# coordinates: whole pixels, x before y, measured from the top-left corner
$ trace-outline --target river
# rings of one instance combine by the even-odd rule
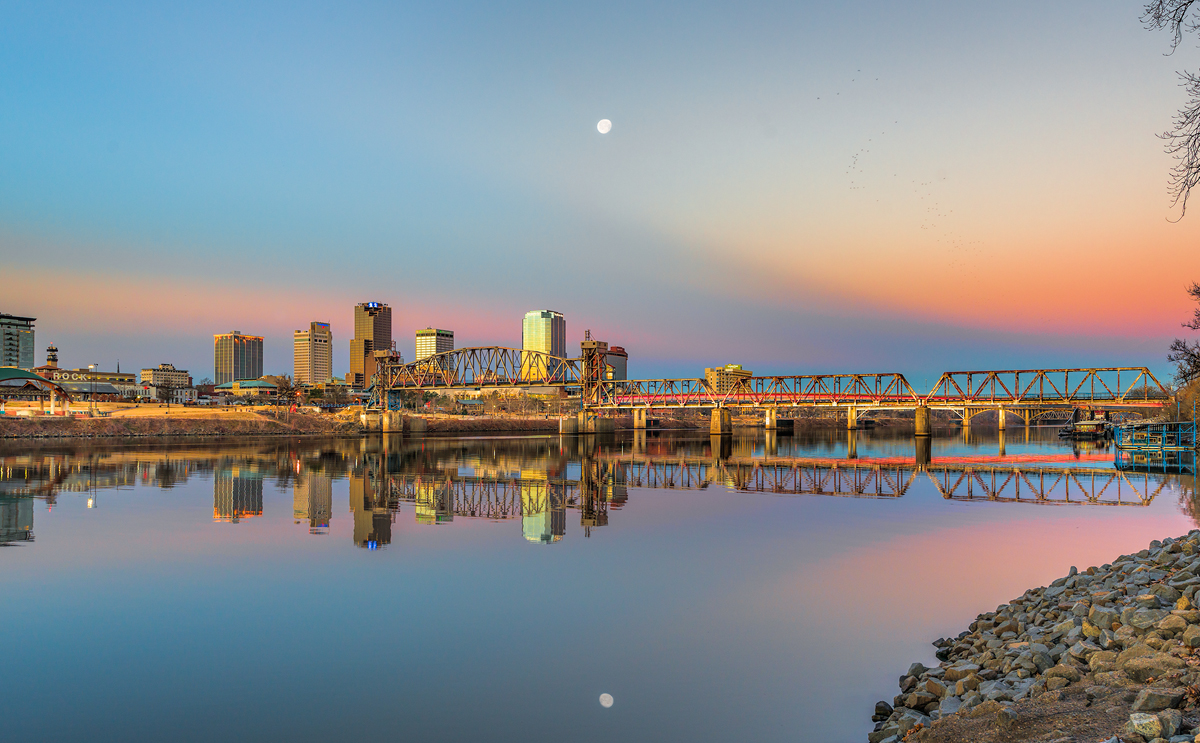
[[[874,701],[895,696],[898,677],[914,660],[934,664],[932,640],[964,630],[975,615],[1061,576],[1196,528],[1194,462],[1117,458],[1110,447],[1064,444],[1049,427],[936,435],[924,451],[906,434],[832,431],[719,437],[661,432],[594,437],[532,437],[189,440],[166,443],[22,442],[0,445],[0,602],[5,631],[0,726],[9,741],[411,740],[430,741],[864,741]]]

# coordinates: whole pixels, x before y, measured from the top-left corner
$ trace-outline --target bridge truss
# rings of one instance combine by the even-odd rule
[[[586,340],[584,359],[563,359],[539,352],[499,347],[464,348],[438,354],[408,364],[382,363],[372,383],[372,408],[399,409],[399,392],[544,387],[572,389],[588,410],[755,408],[824,408],[870,410],[946,409],[960,411],[965,419],[988,408],[1009,410],[1027,421],[1057,410],[1081,408],[1140,409],[1162,407],[1170,394],[1147,367],[1112,367],[1017,370],[956,371],[943,373],[928,393],[917,392],[901,373],[791,375],[732,378],[717,387],[705,379],[607,380],[602,373],[605,344]]]

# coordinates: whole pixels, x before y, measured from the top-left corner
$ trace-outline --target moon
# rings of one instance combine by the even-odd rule
[[[602,134],[607,134],[612,128],[612,122],[607,119],[603,119],[598,122],[597,127],[598,132]]]
[[[599,701],[602,707],[607,708],[611,708],[614,702],[613,696],[607,693],[602,693],[599,698]],[[606,123],[605,121],[600,123]]]

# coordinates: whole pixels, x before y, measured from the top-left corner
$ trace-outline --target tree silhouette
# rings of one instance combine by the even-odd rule
[[[1194,341],[1190,343],[1186,340],[1177,338],[1172,342],[1167,359],[1177,364],[1176,378],[1180,384],[1186,385],[1200,378],[1200,342]],[[1197,307],[1191,320],[1182,324],[1183,327],[1195,330],[1200,330],[1200,308]],[[1194,282],[1188,290],[1188,294],[1200,305],[1200,284]]]
[[[1187,71],[1178,73],[1188,99],[1174,118],[1172,128],[1158,136],[1167,142],[1166,151],[1177,159],[1170,172],[1170,191],[1174,205],[1180,206],[1180,220],[1185,215],[1190,192],[1200,181],[1200,75]],[[1200,32],[1200,21],[1192,11],[1195,0],[1155,0],[1146,5],[1142,18],[1149,30],[1166,29],[1172,33],[1171,54],[1179,46],[1185,33]]]

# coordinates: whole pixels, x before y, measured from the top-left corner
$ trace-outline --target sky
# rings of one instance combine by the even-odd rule
[[[575,351],[584,331],[628,350],[630,377],[699,376],[705,366],[738,362],[758,373],[901,372],[916,386],[945,370],[1144,365],[1169,378],[1166,347],[1192,312],[1184,289],[1199,276],[1200,213],[1174,223],[1161,133],[1185,98],[1176,71],[1200,68],[1198,41],[1190,37],[1172,57],[1168,35],[1143,29],[1139,2],[886,3],[477,3],[37,3],[0,0],[0,312],[37,317],[38,362],[48,342],[58,344],[61,365],[132,369],[166,362],[211,377],[213,334],[236,330],[265,336],[265,372],[291,372],[291,333],[314,320],[333,324],[336,373],[347,372],[354,303],[391,303],[399,351],[411,360],[416,328],[453,329],[457,346],[520,345],[521,316],[530,309],[561,310]]]

